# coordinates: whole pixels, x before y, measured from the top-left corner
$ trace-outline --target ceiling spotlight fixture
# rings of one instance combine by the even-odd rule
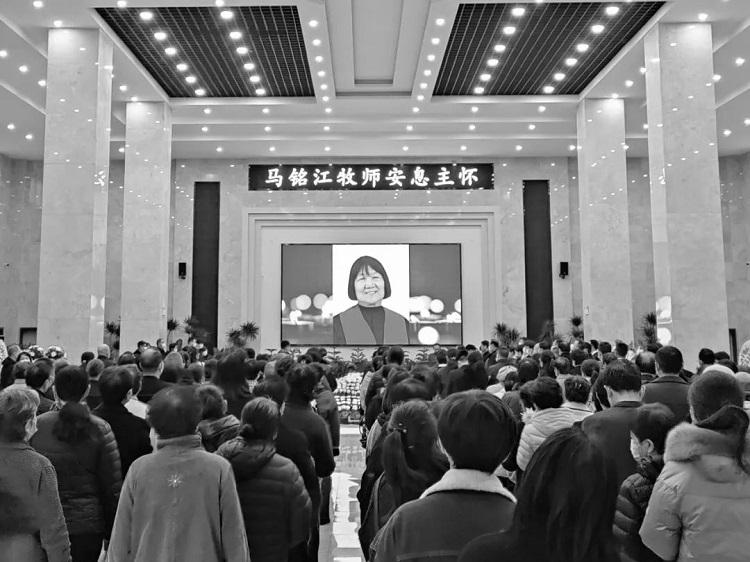
[[[537,108],[539,113],[544,113],[546,110],[547,109],[546,106],[542,105],[541,105]]]
[[[431,76],[432,72],[431,69],[425,69],[423,72],[424,76]]]
[[[132,96],[130,99],[131,102],[135,103],[139,102],[139,100],[138,96]]]
[[[500,61],[496,58],[491,58],[487,60],[487,64],[488,66],[493,68],[498,66],[499,62]]]
[[[229,20],[233,19],[234,15],[233,11],[229,10],[224,10],[220,12],[220,17],[224,20]]]
[[[332,108],[328,107],[326,107],[325,110],[325,112],[329,114],[332,113]]]
[[[185,63],[179,63],[176,65],[176,69],[180,72],[184,72],[188,70],[188,65]]]
[[[315,58],[315,62],[318,63],[322,63],[324,59],[323,56],[319,55],[318,54]]]
[[[536,129],[536,125],[534,124],[529,124],[528,127],[529,130],[532,131]]]
[[[248,71],[252,71],[255,70],[256,65],[253,63],[245,63],[243,66],[244,69]]]
[[[30,141],[34,139],[33,134],[29,133],[25,135],[25,139],[28,141]]]
[[[589,45],[585,43],[580,43],[576,45],[576,51],[580,53],[584,53],[588,51],[589,49]]]
[[[119,153],[124,153],[125,151],[125,147],[120,147],[118,150]]]
[[[320,89],[325,91],[326,90],[328,89],[328,85],[324,83],[320,85]]]
[[[154,38],[158,41],[162,41],[166,40],[167,36],[166,32],[162,31],[158,31],[154,33]]]
[[[41,0],[35,0],[32,2],[32,6],[36,9],[40,9],[44,7],[44,2]]]
[[[632,80],[627,80],[625,81],[625,85],[628,89],[629,88],[633,87],[634,83],[634,81]]]
[[[612,93],[611,96],[612,99],[617,99],[619,98],[619,94],[617,93]]]
[[[321,40],[318,38],[314,38],[312,42],[313,46],[315,46],[317,47],[321,45]]]
[[[605,11],[606,15],[612,17],[618,15],[621,9],[617,6],[609,6],[605,8]]]
[[[708,20],[708,14],[706,13],[699,13],[698,16],[699,21],[704,22]]]
[[[438,45],[440,42],[440,38],[436,37],[432,37],[431,40],[432,45]]]
[[[429,85],[425,82],[423,82],[419,84],[420,89],[426,89],[428,86]]]
[[[8,54],[7,50],[3,49],[4,50],[0,50],[0,58],[7,58]]]
[[[215,0],[215,3],[216,7],[220,7],[218,8],[224,7],[225,3],[225,0]]]
[[[177,53],[177,49],[174,47],[166,47],[164,51],[167,56],[175,56]]]
[[[570,144],[568,148],[569,150],[570,151],[575,151],[576,149],[576,145],[571,144],[571,146]]]
[[[579,61],[575,58],[571,57],[567,58],[566,57],[565,62],[566,66],[570,67],[575,66],[578,62]]]
[[[11,130],[15,130],[16,127],[14,123],[10,123],[7,125],[7,129],[13,131]]]
[[[408,152],[409,148],[407,145],[403,145],[405,146],[402,146],[402,150],[406,152],[407,150]]]
[[[479,79],[482,81],[486,82],[490,80],[492,76],[488,73],[484,73],[480,75]]]
[[[473,113],[477,113],[479,109],[478,106],[472,106],[471,108],[471,112]]]
[[[262,80],[261,79],[259,75],[252,75],[249,77],[249,81],[252,83],[258,83]]]
[[[591,32],[595,34],[600,34],[605,30],[605,26],[601,24],[595,24],[591,26]]]
[[[324,77],[326,74],[327,73],[323,70],[321,70],[317,72],[318,77]]]
[[[188,84],[192,84],[196,83],[197,79],[194,75],[190,75],[186,77],[185,80]]]
[[[434,54],[428,54],[427,56],[427,60],[430,62],[434,62],[436,57],[435,56]]]
[[[421,102],[422,101],[424,101],[425,97],[424,95],[420,94],[417,96],[417,100]]]
[[[566,76],[564,73],[558,72],[553,75],[554,80],[556,81],[560,81],[564,80]]]
[[[127,1],[125,0],[118,0],[116,6],[117,4],[117,8],[123,9],[127,7]]]
[[[746,61],[745,59],[741,57],[737,57],[735,60],[735,65],[739,67],[744,65]]]
[[[410,132],[413,131],[413,126],[411,124],[407,124],[409,125],[406,125],[406,130]]]
[[[223,152],[223,147],[219,146],[217,147],[216,148],[216,152],[220,153]]]
[[[714,74],[712,78],[713,81],[716,82],[720,81],[722,78],[723,77],[719,74]]]
[[[275,152],[276,148],[275,146],[270,146],[269,149],[270,152]]]
[[[326,103],[330,100],[329,96],[325,95],[327,96],[322,96],[321,100],[325,103]]]
[[[266,94],[266,90],[263,88],[259,88],[255,89],[255,95],[260,96],[265,96]]]
[[[502,31],[504,35],[509,36],[515,34],[516,30],[516,26],[505,26]]]
[[[248,47],[244,46],[240,46],[236,48],[236,52],[240,55],[247,55],[249,51]]]
[[[744,122],[745,127],[750,126],[750,118],[745,118],[743,124]]]
[[[418,113],[420,110],[420,108],[416,106],[412,107],[412,112],[414,113]]]
[[[473,93],[476,95],[480,95],[484,93],[485,90],[484,87],[478,86],[473,89]]]
[[[265,132],[267,133],[271,132],[272,129],[271,126],[265,126],[264,129]]]
[[[503,44],[495,44],[493,48],[494,52],[498,53],[502,53],[506,51],[506,46]]]
[[[139,16],[142,21],[152,21],[154,16],[153,12],[146,10],[139,12]]]
[[[42,79],[38,81],[38,85],[41,87],[46,87],[46,80]]]
[[[465,145],[461,145],[460,148],[461,151],[465,151],[467,150],[467,146]]]
[[[17,69],[22,73],[27,73],[29,69],[27,65],[22,65]]]
[[[732,134],[732,131],[729,129],[725,129],[723,132],[723,136],[728,137]]]
[[[331,147],[329,146],[325,146],[324,148],[324,152],[325,151],[327,152],[331,150]]]
[[[325,125],[323,128],[325,132],[329,132],[330,131],[330,127],[329,125]]]
[[[544,85],[543,92],[546,94],[551,94],[553,93],[555,89],[554,87],[550,85],[546,85],[545,87]]]
[[[210,115],[212,113],[212,109],[207,107],[203,109],[203,113],[207,115]]]
[[[53,22],[53,26],[56,28],[58,28],[62,27],[63,24],[62,20],[54,20]]]
[[[438,18],[434,21],[437,26],[441,26],[445,25],[446,22],[444,18]]]
[[[525,8],[521,7],[514,7],[511,11],[512,16],[517,17],[522,17],[524,16],[526,12]]]
[[[195,90],[195,95],[201,97],[206,95],[206,90],[203,88],[199,88]]]
[[[521,151],[523,150],[523,146],[521,145],[516,145],[515,148],[516,151]]]
[[[268,107],[264,107],[262,110],[263,115],[264,114],[268,114],[270,113],[270,109]]]
[[[119,90],[122,92],[127,92],[128,88],[129,87],[125,84],[123,84],[119,86]]]
[[[237,30],[233,30],[229,34],[230,39],[234,40],[238,40],[242,38],[242,32]]]
[[[476,125],[474,124],[470,124],[469,123],[468,128],[470,131],[474,131],[476,129]]]
[[[203,126],[202,128],[201,126],[201,131],[205,133],[207,133],[209,131],[209,127],[207,126]]]
[[[309,21],[308,24],[311,28],[315,28],[318,27],[319,23],[317,20],[313,19]]]
[[[639,71],[642,75],[645,75],[647,71],[646,67],[641,67],[640,66]]]

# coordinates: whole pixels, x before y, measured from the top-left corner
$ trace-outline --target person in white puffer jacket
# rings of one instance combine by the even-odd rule
[[[525,425],[522,431],[516,460],[520,470],[525,471],[534,452],[552,433],[571,426],[580,419],[576,412],[568,408],[561,407],[563,403],[562,389],[556,380],[547,376],[541,376],[536,379],[525,384],[521,391],[522,399],[526,394],[531,404],[531,409],[527,409],[523,417]]]

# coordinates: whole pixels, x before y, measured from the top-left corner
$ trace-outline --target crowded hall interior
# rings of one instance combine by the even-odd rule
[[[750,558],[750,0],[0,0],[0,562],[748,562]]]

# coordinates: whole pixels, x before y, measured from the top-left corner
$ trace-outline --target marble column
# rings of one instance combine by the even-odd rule
[[[84,350],[93,350],[103,339],[106,251],[108,173],[109,163],[113,45],[110,39],[98,30],[54,29],[49,31],[44,160],[37,338],[41,346],[62,345],[72,360],[76,362]]]
[[[581,269],[584,329],[587,339],[633,342],[633,325],[628,206],[624,102],[620,99],[584,99],[578,107],[578,181],[579,189]]]
[[[135,349],[139,339],[155,345],[157,338],[165,338],[168,306],[169,270],[171,143],[172,133],[170,108],[164,103],[133,102],[127,104],[122,243],[121,325],[120,347],[122,351]]]
[[[681,348],[688,368],[694,365],[700,347],[728,350],[728,322],[726,277],[723,246],[713,69],[712,33],[710,24],[659,24],[646,35],[645,45],[650,177],[656,307],[660,340]]]

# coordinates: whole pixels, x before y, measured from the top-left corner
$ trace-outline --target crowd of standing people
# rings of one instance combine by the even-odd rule
[[[725,352],[702,349],[692,372],[677,347],[654,344],[638,351],[621,342],[525,340],[506,346],[494,341],[448,348],[436,346],[426,361],[411,362],[400,347],[379,348],[363,367],[360,389],[362,447],[367,458],[357,495],[361,517],[358,533],[364,558],[375,561],[510,561],[591,562],[668,560],[718,562],[745,561],[750,550],[750,452],[747,399],[750,394],[750,354],[742,352],[736,365]],[[298,354],[284,341],[280,353],[257,356],[252,349],[228,349],[209,358],[195,342],[171,351],[145,343],[113,360],[106,345],[72,363],[61,348],[0,349],[0,505],[13,508],[0,510],[0,552],[14,561],[95,562],[105,553],[108,561],[317,561],[320,527],[330,522],[331,478],[339,452],[340,418],[334,393],[338,378],[353,366],[329,360],[321,347]]]

